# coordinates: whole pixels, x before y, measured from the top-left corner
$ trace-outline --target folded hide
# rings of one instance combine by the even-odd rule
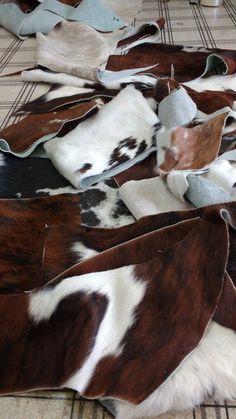
[[[221,155],[209,165],[204,166],[203,170],[173,170],[169,172],[165,178],[166,183],[169,189],[174,195],[182,200],[182,201],[187,200],[197,207],[209,205],[224,202],[234,201],[236,195],[235,191],[236,175],[236,152],[232,150]]]
[[[54,137],[58,134],[65,124],[72,120],[77,124],[95,113],[102,102],[94,100],[84,104],[80,104],[72,107],[68,107],[65,109],[58,109],[51,112],[43,113],[35,115],[30,115],[16,123],[0,131],[0,150],[14,155],[20,157],[27,157],[34,151],[37,146]]]
[[[59,23],[65,20],[80,21],[100,31],[112,31],[124,27],[125,23],[122,18],[120,18],[110,9],[105,6],[101,0],[83,0],[76,8],[62,3],[56,0],[45,0],[40,4],[30,13],[24,13],[17,4],[1,2],[0,5],[0,25],[12,32],[20,38],[23,39],[29,35],[39,32],[47,34],[49,32]]]
[[[142,91],[145,97],[153,97],[153,88],[156,84],[156,80],[147,76],[133,76],[120,80],[117,82],[106,83],[94,82],[78,78],[79,82],[78,86],[66,86],[58,84],[61,73],[58,73],[59,79],[57,79],[57,84],[52,85],[48,92],[30,102],[25,103],[21,107],[17,109],[16,114],[34,113],[42,113],[53,110],[57,108],[100,98],[103,100],[109,101],[119,93],[121,89],[130,84],[135,86],[138,90]],[[25,73],[38,72],[46,74],[47,82],[51,82],[50,75],[57,74],[45,69],[40,69],[36,70],[28,71]],[[32,81],[31,79],[26,81]]]
[[[37,63],[42,66],[54,71],[70,74],[91,80],[97,80],[97,70],[102,64],[106,63],[109,56],[116,48],[116,46],[124,31],[119,31],[103,33],[99,32],[85,24],[80,22],[63,22],[58,25],[46,36],[40,33],[37,34]]]
[[[236,55],[235,50],[207,49],[200,47],[192,47],[176,45],[160,44],[150,45],[146,44],[137,46],[129,50],[126,55],[111,55],[107,63],[106,70],[119,71],[126,69],[133,69],[148,66],[156,66],[147,71],[159,77],[171,77],[180,82],[186,82],[197,78],[201,76],[207,77],[212,72],[220,74],[234,74],[236,70]],[[190,85],[190,87],[195,88]]]
[[[93,398],[101,396],[118,399],[118,418],[139,417],[143,407],[146,414],[157,414],[176,406],[186,407],[201,402],[208,391],[215,387],[221,396],[233,396],[235,389],[235,334],[229,327],[235,330],[235,324],[232,319],[224,318],[227,291],[236,294],[229,276],[224,274],[227,261],[228,243],[227,228],[218,211],[211,209],[202,219],[195,218],[149,234],[89,259],[73,267],[44,287],[27,294],[2,295],[0,308],[2,321],[0,348],[1,369],[0,390],[2,394],[38,388],[73,387],[86,397]],[[210,384],[205,386],[202,372],[206,363],[211,365],[205,371]],[[218,368],[228,355],[228,368]],[[211,321],[217,313],[219,324],[224,323],[224,327]],[[169,390],[173,396],[172,401],[164,396]],[[194,370],[195,379],[192,383],[192,370],[195,364],[199,368]],[[22,365],[22,357],[27,349],[27,357]],[[224,351],[220,342],[224,338]],[[188,392],[181,382],[188,385]],[[49,339],[51,345],[44,345]],[[224,379],[224,386],[220,385]],[[19,314],[15,316],[16,309]]]
[[[141,93],[131,86],[129,86],[124,89],[109,103],[104,106],[98,113],[82,123],[68,134],[61,138],[55,138],[44,144],[45,150],[52,162],[61,174],[69,180],[73,186],[85,188],[99,181],[110,177],[128,168],[137,162],[143,160],[155,149],[153,141],[155,137],[154,135],[159,127],[159,121],[157,115],[153,112],[148,103]]]
[[[68,196],[60,195],[61,205],[57,219],[45,225],[41,224],[40,209],[54,208],[56,203],[59,202],[59,197],[52,199],[17,200],[1,201],[1,217],[6,221],[1,230],[1,240],[6,242],[2,261],[7,254],[7,259],[14,261],[17,249],[21,249],[22,253],[19,260],[32,259],[30,267],[36,271],[42,263],[41,272],[37,277],[41,275],[43,283],[47,281],[81,260],[87,258],[152,231],[163,229],[161,233],[165,235],[165,227],[186,220],[205,215],[205,211],[219,211],[224,207],[229,210],[234,224],[236,222],[235,203],[223,204],[190,211],[167,212],[156,215],[144,217],[137,222],[118,228],[109,229],[84,227],[80,225],[80,217],[75,217],[67,220],[67,209],[65,205],[68,200]],[[37,285],[37,280],[33,278],[26,283],[19,273],[19,269],[14,264],[10,264],[7,275],[1,283],[1,290],[5,292],[11,289],[12,292],[31,289]],[[32,251],[27,244],[32,240],[30,235],[29,220],[34,230],[42,237],[37,244],[39,251],[35,256],[27,253]],[[83,200],[83,195],[72,199],[73,204]],[[233,230],[229,230],[231,241],[233,240]],[[5,217],[6,207],[9,213],[8,219]],[[19,214],[17,220],[14,219],[16,213]],[[11,270],[13,274],[13,281],[10,274]],[[175,234],[171,237],[175,242]],[[33,259],[37,265],[33,267]],[[109,258],[106,259],[109,267]],[[3,266],[8,266],[4,261]],[[40,259],[43,253],[43,261]],[[24,267],[24,261],[20,266]]]
[[[152,177],[154,178],[135,181],[131,180],[123,184],[119,190],[120,197],[136,219],[138,219],[146,215],[157,214],[163,212],[185,210],[193,207],[190,203],[182,201],[169,190],[161,177]]]

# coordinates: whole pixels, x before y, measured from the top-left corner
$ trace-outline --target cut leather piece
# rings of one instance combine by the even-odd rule
[[[135,90],[132,86],[128,86],[119,93],[112,101],[107,104],[95,115],[81,124],[64,137],[60,138],[56,137],[45,144],[44,145],[45,150],[52,162],[59,172],[71,182],[73,186],[78,187],[86,188],[97,182],[115,175],[128,168],[137,162],[146,158],[155,148],[153,145],[153,138],[155,133],[158,128],[158,119],[146,100],[139,91]]]
[[[137,403],[143,400],[164,381],[167,377],[196,346],[201,338],[219,300],[220,293],[227,255],[227,233],[224,222],[218,217],[212,219],[196,220],[190,221],[195,225],[181,241],[163,254],[157,254],[154,259],[135,266],[126,267],[96,274],[96,286],[91,275],[82,276],[55,283],[34,293],[5,296],[1,296],[2,337],[11,330],[17,329],[14,334],[14,345],[8,346],[7,352],[1,349],[1,359],[5,360],[1,378],[1,394],[35,388],[59,387],[70,384],[86,396],[91,397],[98,393]],[[73,373],[86,367],[86,360],[96,344],[94,338],[98,336],[98,327],[107,314],[107,310],[117,294],[112,292],[115,285],[116,291],[127,283],[124,301],[127,305],[127,315],[135,308],[136,315],[131,328],[127,323],[123,323],[123,331],[115,347],[122,341],[122,346],[118,354],[112,350],[100,351],[93,368],[88,370],[87,378],[81,379]],[[52,344],[43,351],[40,343],[49,333],[52,338]],[[150,338],[148,343],[140,339],[140,330],[145,331]],[[142,364],[145,359],[146,371],[143,381],[136,378],[143,370]],[[20,360],[26,347],[28,348],[28,356],[23,366]],[[13,303],[20,315],[12,321]],[[153,357],[162,361],[157,368],[153,369]],[[37,358],[37,366],[32,373],[31,360]],[[57,303],[54,298],[57,294],[57,289],[61,289],[62,293]],[[188,271],[180,264],[181,260],[188,261]],[[65,342],[66,336],[70,336],[70,342],[78,342],[69,346]],[[157,315],[165,319],[165,325],[157,321]],[[101,291],[99,281],[106,286],[107,291]],[[10,362],[14,358],[14,375]],[[64,339],[62,331],[65,326],[67,331]],[[48,365],[47,371],[42,366],[42,362]],[[116,332],[118,324],[114,324],[113,332]],[[58,371],[58,363],[65,366]],[[179,288],[179,277],[184,285]],[[137,385],[132,385],[135,374]],[[218,246],[219,240],[226,245]],[[214,254],[214,258],[209,258],[209,253]],[[107,373],[108,366],[113,375]],[[214,281],[214,288],[208,285]],[[47,299],[47,308],[43,306]],[[188,329],[183,328],[183,321]],[[84,328],[79,327],[83,321]],[[168,337],[165,330],[169,330]],[[205,280],[206,275],[209,281]]]
[[[91,27],[80,22],[70,22],[66,21],[59,24],[46,36],[41,33],[37,33],[37,64],[46,67],[53,71],[61,72],[91,80],[97,80],[97,69],[106,62],[109,56],[116,48],[117,43],[122,36],[123,31],[108,32],[102,33],[97,31]]]
[[[157,140],[156,138],[158,152],[157,157],[159,169],[163,172],[168,172],[174,169],[177,170],[193,170],[201,169],[208,165],[214,161],[219,151],[222,133],[228,113],[228,111],[214,118],[210,119],[206,122],[192,128],[186,128],[178,127],[168,131],[168,130],[161,129],[157,134]]]
[[[16,123],[0,131],[0,150],[14,155],[20,157],[26,157],[30,155],[38,145],[49,140],[57,135],[65,124],[70,121],[75,121],[78,123],[84,120],[93,114],[98,110],[98,103],[95,101],[91,101],[85,104],[75,106],[71,108],[55,110],[53,112],[30,115]]]
[[[118,43],[118,48],[119,48],[125,45],[133,45],[133,42],[141,39],[144,41],[148,41],[150,36],[155,35],[157,31],[159,28],[159,32],[164,27],[165,23],[165,19],[164,18],[160,18],[155,22],[148,22],[144,24],[133,26],[130,25],[126,30],[122,38]]]
[[[104,101],[108,101],[117,95],[120,91],[122,89],[128,85],[133,85],[147,97],[153,97],[153,87],[157,81],[153,82],[153,78],[141,75],[142,76],[133,76],[119,80],[120,81],[105,83],[87,81],[79,78],[79,86],[66,86],[57,84],[53,85],[46,93],[32,101],[26,103],[17,109],[15,113],[16,115],[20,115],[30,113],[42,113],[56,109],[60,107],[72,104],[85,102],[98,98]],[[52,74],[52,72],[45,70],[34,70],[46,73],[48,75]],[[62,73],[58,73],[59,77]],[[45,81],[51,81],[50,79]]]
[[[150,72],[157,77],[171,77],[180,82],[186,82],[197,78],[203,75],[210,74],[213,69],[220,74],[233,74],[236,70],[236,56],[234,50],[208,49],[197,47],[191,47],[178,45],[156,44],[151,45],[145,44],[132,48],[127,55],[118,56],[114,55],[110,55],[106,68],[108,70],[119,71],[123,69],[137,68],[141,66],[156,65]],[[207,61],[212,55],[213,60]]]
[[[192,205],[187,202],[183,202],[170,192],[165,183],[160,177],[155,177],[150,179],[145,179],[137,181],[129,181],[122,185],[119,191],[120,197],[136,219],[140,219],[143,215],[144,210],[149,215],[165,212],[183,210],[191,209]]]
[[[210,180],[206,179],[201,176],[189,175],[187,178],[188,185],[188,189],[185,194],[185,198],[195,206],[198,207],[220,203],[233,201],[234,199],[226,190],[220,187]]]
[[[118,43],[117,47],[114,54],[122,54],[126,53],[131,49],[139,45],[146,44],[154,44],[159,42],[161,34],[161,30],[159,26],[158,22],[150,22],[135,26],[129,26],[126,30],[122,38]]]
[[[211,164],[201,171],[182,171],[174,170],[169,173],[166,178],[166,183],[171,192],[177,197],[184,201],[185,199],[192,203],[194,206],[198,207],[216,204],[218,203],[234,201],[236,197],[236,192],[235,188],[236,178],[235,162],[226,160],[227,158],[235,160],[235,151],[229,151],[231,152],[225,153],[218,158]]]
[[[86,88],[82,92],[74,94],[74,86],[72,90],[66,86],[60,87],[54,89],[52,88],[45,94],[36,99],[31,102],[27,103],[21,107],[16,111],[16,115],[33,114],[37,114],[54,111],[65,106],[69,107],[77,104],[80,105],[86,105],[90,101],[99,99],[98,103],[102,104],[104,101],[108,101],[118,94],[119,90],[105,90],[97,91],[92,89]],[[69,94],[65,95],[65,90],[67,90]]]
[[[0,24],[7,29],[12,32],[20,38],[23,39],[29,35],[39,32],[47,34],[49,32],[59,23],[65,20],[81,21],[94,28],[101,31],[112,31],[124,27],[125,23],[122,18],[119,18],[112,10],[108,8],[99,0],[83,0],[77,8],[72,7],[55,0],[45,0],[40,4],[30,13],[26,14],[21,10],[17,4],[12,3],[0,4]]]
[[[160,284],[158,284],[157,277],[156,275],[158,271],[156,264],[158,258],[158,264],[163,267],[160,267],[161,271],[162,279],[165,271],[165,269],[161,260],[165,259],[166,256],[169,262],[169,257],[171,257],[172,263],[171,265],[174,269],[173,262],[173,256],[172,252],[167,252],[159,258],[158,256],[148,263],[148,269],[146,265],[147,264],[138,266],[135,270],[135,276],[138,280],[141,273],[141,277],[145,277],[148,282],[150,280],[144,299],[146,297],[144,305],[140,309],[136,311],[136,320],[139,324],[139,320],[143,326],[141,328],[143,333],[146,327],[148,328],[150,340],[149,343],[145,342],[146,347],[142,349],[142,343],[138,337],[138,332],[137,328],[133,325],[129,332],[127,332],[124,340],[125,348],[124,352],[119,354],[114,357],[111,355],[106,357],[97,364],[96,370],[94,367],[94,372],[91,376],[90,383],[89,381],[88,386],[84,386],[84,383],[80,383],[78,374],[78,382],[76,375],[70,379],[67,383],[67,385],[73,384],[74,387],[77,381],[77,389],[81,392],[81,388],[86,389],[81,393],[83,394],[88,397],[95,397],[98,393],[104,396],[112,396],[123,400],[124,389],[126,386],[126,394],[125,398],[136,403],[142,401],[146,396],[142,389],[137,387],[138,377],[139,373],[136,368],[138,368],[139,362],[138,362],[140,354],[142,353],[142,360],[145,353],[145,360],[148,362],[147,369],[151,368],[152,363],[152,373],[145,375],[144,381],[142,380],[143,385],[145,386],[145,390],[146,394],[150,391],[155,388],[154,380],[156,381],[161,374],[160,368],[158,368],[158,371],[153,372],[153,363],[151,360],[152,356],[157,355],[154,348],[156,345],[161,347],[165,346],[165,359],[164,361],[166,369],[162,373],[166,371],[164,374],[165,378],[169,374],[169,370],[167,364],[174,362],[173,357],[172,360],[167,361],[168,357],[166,357],[168,349],[165,345],[170,344],[172,333],[169,334],[167,339],[166,330],[174,330],[170,327],[165,327],[165,331],[162,342],[162,334],[157,331],[158,326],[159,324],[161,329],[161,321],[157,323],[157,318],[151,318],[155,325],[154,330],[150,323],[149,324],[150,318],[147,312],[149,311],[147,307],[162,307],[163,310],[166,303],[163,303],[163,296],[161,300],[162,304],[160,305],[160,302],[156,301],[156,297],[159,293],[159,299],[161,294]],[[136,383],[135,387],[127,383],[127,371],[130,377],[132,374],[132,383],[134,378],[133,374],[134,372],[136,379]],[[191,238],[195,244],[196,236],[196,233],[194,236],[190,234],[186,236],[182,243],[186,240],[192,251],[192,249],[189,241],[191,236]],[[195,233],[198,227],[199,234],[202,235],[203,231],[202,228],[201,221],[199,226],[198,222],[194,230]],[[130,349],[131,351],[131,345],[133,349],[135,346],[137,350],[135,356],[132,349],[132,363],[129,354]],[[149,269],[153,271],[153,278],[154,282],[151,281],[149,275]],[[183,251],[180,241],[175,247],[175,253],[181,247]],[[110,372],[114,372],[112,375],[108,374],[105,380],[105,375],[108,368]],[[166,299],[173,298],[173,288],[171,288],[172,291]],[[207,298],[208,304],[213,301],[209,294]],[[178,309],[176,313],[176,307],[175,306],[175,319],[178,318]],[[196,245],[197,253],[200,251],[199,243]],[[168,271],[170,276],[172,271],[168,261],[169,270]],[[187,247],[184,246],[184,253],[186,258]],[[194,302],[197,303],[195,298],[199,298],[194,293]],[[178,261],[182,259],[182,256],[178,255]],[[165,277],[164,285],[165,283],[167,286],[167,278]],[[200,326],[201,320],[197,315],[199,321],[198,325]],[[126,364],[125,373],[122,370]],[[175,334],[174,332],[175,337],[178,335],[177,330]],[[175,273],[172,278],[176,277],[176,269]],[[157,334],[158,333],[158,344],[156,338]],[[194,280],[191,274],[191,281],[194,281]],[[155,286],[159,291],[155,292]],[[116,378],[115,383],[113,380],[114,376]],[[205,248],[205,243],[201,246]],[[207,227],[207,231],[209,234],[209,229]],[[221,288],[221,284],[218,291],[218,293]],[[207,224],[203,223],[206,228]],[[173,352],[173,346],[172,348],[171,355]],[[205,234],[207,232],[204,227]],[[221,277],[220,283],[222,283],[222,279]],[[152,329],[154,334],[152,337]],[[206,241],[206,237],[210,236],[204,236]],[[184,280],[185,285],[186,287],[186,282]],[[222,229],[220,229],[220,230],[222,234]],[[206,263],[209,263],[208,259]],[[181,268],[181,274],[183,273]],[[185,292],[187,292],[185,286]],[[161,362],[160,365],[164,365]],[[135,372],[133,369],[135,366]],[[196,272],[195,269],[194,267],[194,272]],[[193,285],[194,282],[192,282],[192,287]],[[167,318],[164,316],[165,320]],[[192,320],[192,315],[190,320]],[[152,374],[152,379],[150,378]],[[226,251],[226,247],[224,251]],[[198,271],[197,266],[196,269]],[[191,329],[187,329],[190,331]],[[189,315],[188,320],[189,322]],[[195,246],[194,244],[194,250]],[[209,316],[209,310],[208,313]],[[171,315],[171,313],[168,314]],[[195,254],[195,249],[194,253]]]

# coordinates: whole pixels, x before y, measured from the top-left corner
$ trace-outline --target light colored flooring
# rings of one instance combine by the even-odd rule
[[[152,21],[161,16],[165,18],[166,22],[165,29],[162,34],[162,42],[198,46],[228,48],[236,49],[236,0],[225,0],[222,7],[216,8],[209,8],[192,5],[186,0],[172,0],[168,1],[158,0],[144,0],[143,9],[137,18],[136,23]],[[31,393],[0,397],[0,419],[108,419],[112,417],[98,402],[81,401],[74,391],[40,391]],[[10,114],[24,102],[31,100],[46,91],[48,86],[31,83],[25,83],[12,80],[0,79],[0,129],[18,120]],[[22,42],[0,27],[0,74],[5,74],[35,65],[35,39],[32,38]],[[201,407],[189,412],[169,413],[158,417],[162,419],[236,419],[236,402],[222,401],[217,403],[210,399]]]

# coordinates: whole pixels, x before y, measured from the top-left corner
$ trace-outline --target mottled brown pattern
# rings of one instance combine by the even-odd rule
[[[67,121],[76,120],[78,123],[88,117],[91,111],[97,107],[95,100],[88,103],[75,106],[71,108],[56,110],[52,112],[48,112],[35,115],[30,115],[16,123],[0,131],[0,137],[8,142],[11,150],[16,153],[24,152],[26,150],[36,141],[40,138],[46,135],[58,132]]]
[[[232,91],[227,91],[223,92],[217,91],[210,91],[198,92],[186,86],[184,87],[190,96],[196,104],[198,109],[207,114],[210,114],[224,107],[228,106],[232,109],[234,101],[236,101],[236,92]]]
[[[104,315],[107,303],[106,298],[100,295],[94,294],[87,296],[83,294],[77,293],[62,301],[58,307],[55,314],[47,321],[36,324],[29,318],[28,307],[29,295],[24,294],[0,296],[1,333],[0,338],[0,367],[1,371],[0,384],[0,393],[5,394],[33,389],[46,388],[59,388],[64,382],[81,364],[93,344],[99,325]]]
[[[113,230],[78,228],[77,234],[71,235],[75,225],[79,226],[79,218],[67,226],[61,226],[62,218],[66,221],[67,210],[58,214],[55,222],[53,215],[59,203],[57,197],[45,198],[41,209],[48,210],[48,223],[53,220],[54,224],[49,232],[56,233],[52,239],[51,251],[54,243],[58,243],[63,236],[61,227],[65,228],[63,244],[67,247],[70,240],[80,240],[84,245],[100,251],[109,248],[105,252],[71,267],[48,284],[46,290],[54,287],[67,277],[78,276],[87,273],[108,270],[132,264],[136,265],[134,269],[136,279],[146,283],[147,290],[143,299],[136,311],[136,320],[132,328],[127,331],[122,343],[123,350],[120,356],[104,358],[99,362],[90,384],[84,394],[85,397],[112,396],[137,403],[141,401],[160,385],[185,357],[199,342],[211,317],[227,327],[236,328],[236,319],[229,307],[234,307],[236,295],[232,293],[233,285],[228,276],[224,274],[227,261],[228,245],[227,227],[219,213],[220,208],[228,209],[233,223],[236,219],[236,203],[218,205],[189,211],[168,213],[145,217],[132,225]],[[86,296],[82,293],[75,293],[63,299],[49,320],[35,324],[28,318],[27,309],[29,294],[1,295],[0,313],[2,321],[0,341],[0,393],[6,393],[37,388],[51,388],[60,387],[83,363],[93,346],[99,325],[104,315],[107,305],[106,298],[94,293]],[[2,201],[5,205],[5,211],[10,210],[16,214],[26,208],[36,211],[42,199],[18,201]],[[78,196],[64,196],[64,206],[78,205]],[[26,211],[28,223],[33,217]],[[47,249],[48,243],[45,248],[45,259],[47,264]],[[61,256],[56,246],[54,255]],[[38,224],[45,222],[42,214]],[[50,200],[54,201],[54,206],[48,204]]]
[[[43,272],[44,242],[49,229],[49,227],[64,223],[76,225],[80,223],[79,195],[57,195],[59,196],[19,200],[0,200],[0,241],[1,245],[0,252],[0,293],[21,292],[41,285],[45,283],[45,278]]]
[[[200,169],[214,161],[218,154],[222,135],[222,131],[229,112],[227,112],[192,128],[186,128],[180,127],[174,128],[170,134],[170,147],[166,146],[162,147],[165,152],[165,156],[164,160],[159,167],[161,171],[168,172],[173,169],[178,170]],[[158,146],[158,137],[157,139],[157,148]]]

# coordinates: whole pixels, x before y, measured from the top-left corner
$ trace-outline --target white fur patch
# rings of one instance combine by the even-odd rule
[[[200,77],[195,79],[188,82],[183,83],[183,85],[187,86],[198,92],[209,91],[223,91],[232,90],[236,91],[236,74],[232,74],[234,75],[219,75],[210,76],[206,78],[202,78]]]
[[[47,188],[41,189],[36,190],[36,194],[39,193],[44,193],[50,196],[54,196],[55,195],[67,193],[74,194],[78,194],[79,192],[79,190],[74,188],[70,186],[66,186],[68,187],[61,187],[54,189]]]
[[[83,88],[84,84],[94,84],[89,80],[83,79],[79,77],[64,73],[51,72],[45,71],[38,69],[34,70],[28,71],[22,71],[21,76],[22,80],[27,81],[34,82],[57,83],[61,84],[65,84],[63,91],[62,91],[64,96],[67,96],[66,90],[67,88],[68,95],[82,93],[87,93],[95,90],[92,88]],[[77,91],[68,89],[68,85],[69,86],[81,87]],[[54,91],[61,91],[59,89]],[[57,96],[60,97],[62,96]],[[54,98],[56,97],[51,97]]]
[[[77,254],[78,260],[87,259],[94,256],[95,255],[99,253],[93,249],[86,247],[83,243],[78,241],[79,242],[76,242],[72,245],[71,250],[73,253]]]
[[[46,96],[46,101],[48,101],[59,98],[75,95],[85,93],[92,92],[95,90],[82,87],[72,86],[61,86],[60,88],[48,92]]]
[[[134,311],[143,298],[146,287],[144,283],[136,281],[133,276],[133,268],[130,266],[117,269],[111,271],[93,274],[84,275],[86,281],[85,285],[90,285],[90,292],[97,291],[107,296],[109,301],[108,307],[99,328],[95,343],[91,352],[81,368],[63,385],[66,387],[73,388],[81,393],[85,390],[90,380],[99,361],[104,357],[109,355],[118,356],[122,350],[120,343],[128,330],[133,324],[135,320],[134,315]],[[78,279],[80,284],[83,276]]]
[[[197,405],[201,404],[208,396],[213,396],[217,399],[231,399],[236,398],[236,333],[214,322],[211,322],[204,337],[198,346],[182,363],[167,380],[144,401],[137,406],[127,403],[117,402],[118,419],[133,419],[145,416],[145,418],[159,415],[170,410],[179,410],[190,409]],[[158,368],[158,359],[156,367]]]

